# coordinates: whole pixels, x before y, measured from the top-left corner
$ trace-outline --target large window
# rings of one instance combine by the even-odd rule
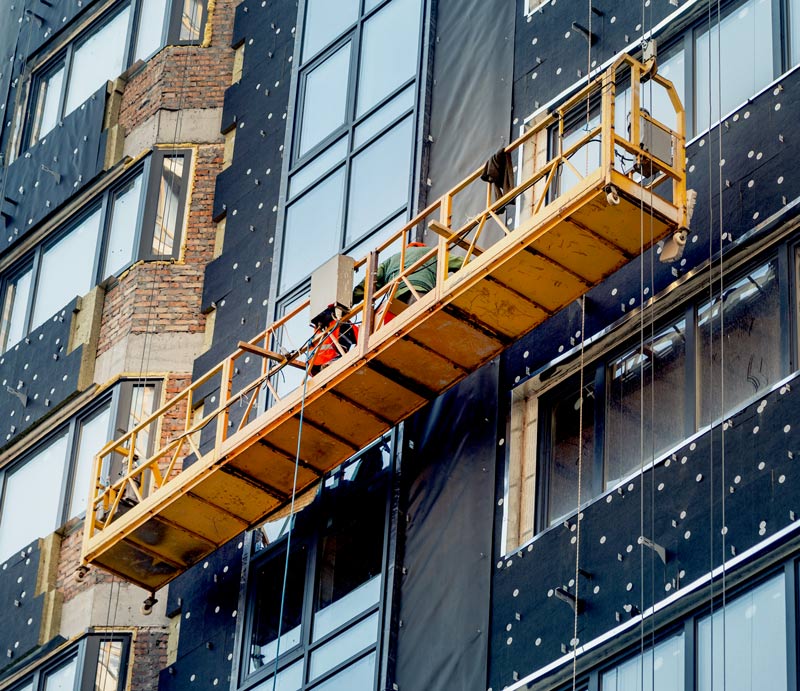
[[[721,293],[717,282],[713,299],[709,299],[707,290],[666,318],[651,324],[631,341],[584,367],[582,392],[578,373],[554,385],[533,380],[512,393],[507,474],[509,499],[506,503],[506,550],[513,550],[535,534],[578,510],[579,467],[582,505],[605,492],[664,455],[696,431],[714,423],[758,397],[791,371],[792,348],[788,331],[782,325],[792,322],[791,278],[788,274],[790,247],[785,243],[769,258],[725,277]]]
[[[250,565],[248,618],[244,628],[240,677],[244,687],[256,689],[272,689],[274,684],[283,691],[319,690],[334,691],[376,689],[382,610],[388,471],[392,455],[389,436],[328,475],[313,506],[297,515],[292,532],[291,551],[287,566],[286,552],[288,532],[285,522],[267,526],[264,533],[275,539],[255,555]]]
[[[290,174],[279,278],[279,294],[283,294],[306,279],[312,270],[339,251],[352,251],[357,244],[399,218],[407,217],[414,142],[414,125],[422,7],[422,0],[363,0],[350,0],[332,5],[321,0],[309,0],[306,4]]]
[[[195,0],[174,0],[174,5],[166,0],[131,0],[117,5],[71,42],[34,75],[28,112],[26,144],[31,146],[48,134],[61,120],[84,102],[107,81],[115,79],[129,66],[140,60],[145,60],[167,43],[193,43],[201,39],[205,3]]]
[[[120,182],[92,201],[87,208],[0,278],[1,303],[0,322],[0,351],[7,350],[64,306],[64,301],[87,293],[93,285],[121,272],[137,259],[172,258],[178,253],[187,191],[185,176],[190,155],[186,150],[159,151]],[[144,194],[145,187],[153,193]]]
[[[18,461],[0,470],[0,562],[36,538],[46,536],[68,520],[84,513],[89,494],[94,456],[107,441],[125,432],[155,408],[159,389],[157,382],[121,382],[114,392],[72,419],[28,452]],[[103,468],[105,480],[116,480],[121,468]]]
[[[123,634],[106,633],[88,635],[47,660],[25,674],[19,683],[11,687],[11,691],[86,691],[90,689],[97,691],[122,691],[125,687],[130,641],[130,636]]]
[[[796,569],[796,563],[785,564],[783,570],[734,594],[726,593],[725,602],[718,596],[713,606],[687,617],[663,634],[658,634],[654,645],[651,632],[620,660],[604,664],[588,673],[589,687],[601,691],[723,691],[783,691],[794,687],[788,680],[796,674],[796,656],[789,652],[789,633],[796,625],[796,615],[789,603],[794,601],[786,590],[795,580],[785,578],[786,571]]]

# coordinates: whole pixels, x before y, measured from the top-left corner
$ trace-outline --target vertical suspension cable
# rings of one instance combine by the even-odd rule
[[[575,568],[574,577],[574,607],[572,647],[572,691],[576,691],[577,683],[578,625],[579,596],[580,554],[582,512],[581,510],[582,496],[583,438],[584,380],[585,334],[585,295],[581,295],[581,324],[580,335],[581,339],[580,356],[578,428],[578,456],[577,499]],[[587,65],[586,132],[590,132],[591,112],[591,67],[592,52],[591,48],[592,24],[592,0],[588,0],[588,17],[587,21],[589,37],[587,52]],[[585,146],[585,175],[588,176],[590,141]],[[602,117],[602,101],[601,103],[601,119]]]

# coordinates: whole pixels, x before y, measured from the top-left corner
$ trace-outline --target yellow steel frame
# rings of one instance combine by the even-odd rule
[[[307,383],[306,402],[311,402],[408,334],[438,306],[463,294],[522,248],[544,236],[554,225],[603,189],[632,200],[673,230],[687,227],[684,112],[673,85],[655,72],[655,66],[625,56],[505,148],[523,162],[531,149],[557,133],[557,152],[524,176],[516,186],[495,200],[487,184],[485,208],[475,217],[453,228],[454,200],[480,182],[481,167],[410,220],[400,231],[355,264],[365,271],[365,298],[343,317],[361,323],[357,347]],[[317,333],[305,346],[287,356],[272,351],[276,336],[287,323],[309,309],[307,300],[239,348],[123,436],[105,445],[96,456],[85,525],[82,564],[98,560],[105,550],[138,529],[180,495],[191,490],[270,427],[290,419],[300,408],[300,391],[281,397],[272,380],[285,367],[307,368],[305,363],[328,333]],[[403,267],[408,244],[415,234],[430,228],[438,234],[438,244],[384,287],[373,289],[373,278],[381,257],[399,250]],[[640,83],[648,78],[669,94],[678,126],[672,130],[639,107]],[[565,119],[600,96],[601,122],[565,149],[563,145]],[[658,159],[639,145],[642,121],[666,131],[673,141],[671,162]],[[630,82],[632,95],[630,136],[614,131],[617,81]],[[437,262],[437,284],[429,295],[419,296],[408,277],[431,259]],[[385,326],[384,315],[401,284],[421,299]],[[175,429],[177,420],[183,422],[144,459],[137,456],[137,438],[152,429]],[[570,159],[589,144],[600,144],[601,164],[581,173]],[[621,150],[656,173],[647,179],[616,167],[615,158]],[[216,406],[195,421],[193,413],[198,397],[210,388],[218,390]],[[104,466],[121,457],[125,475],[109,484],[102,480]],[[201,430],[216,425],[214,449],[204,455],[196,442]],[[240,359],[255,355],[262,359],[256,374],[242,382]],[[499,211],[516,200],[518,204],[518,228],[508,228]],[[579,180],[572,188],[558,195],[557,181],[565,167]],[[267,389],[273,403],[267,411],[256,416],[257,392]],[[448,262],[451,252],[463,257],[463,268],[449,276]],[[231,411],[234,404],[245,408],[239,424],[231,426]],[[655,187],[671,180],[671,199],[658,195]],[[200,536],[201,549],[207,554],[220,545]],[[489,224],[499,228],[500,239],[492,242],[486,239]],[[184,469],[181,461],[191,452],[198,460]],[[259,522],[240,518],[239,531]],[[105,566],[134,581],[123,569]],[[386,429],[401,420],[386,420]],[[582,279],[583,293],[592,286]],[[187,566],[176,561],[179,570]]]

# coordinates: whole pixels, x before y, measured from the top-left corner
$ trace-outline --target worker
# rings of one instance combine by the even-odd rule
[[[358,336],[358,327],[346,320],[342,322],[337,316],[335,307],[331,304],[322,312],[311,320],[311,325],[315,330],[315,334],[328,330],[328,333],[314,350],[309,369],[309,375],[314,376],[331,363],[341,357],[342,351],[347,352],[356,344]]]
[[[437,259],[435,255],[406,277],[413,287],[417,294],[421,296],[431,291],[436,284]],[[400,273],[400,261],[401,253],[397,252],[378,265],[375,276],[375,289],[378,290],[396,279]],[[415,301],[416,297],[405,281],[400,281],[397,286],[392,303],[386,311],[383,323],[388,323],[408,305]],[[431,250],[424,243],[414,242],[407,245],[405,253],[404,269],[414,265]],[[364,299],[364,280],[354,288],[353,296],[354,305]],[[461,257],[451,256],[448,262],[448,268],[450,272],[457,271],[461,268],[463,261]],[[394,304],[395,300],[401,304]]]

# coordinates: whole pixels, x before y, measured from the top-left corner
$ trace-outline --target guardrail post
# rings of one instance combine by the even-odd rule
[[[378,256],[377,251],[373,250],[369,252],[365,266],[364,291],[364,311],[360,336],[359,339],[359,351],[361,356],[364,357],[368,350],[368,345],[374,328],[375,310],[374,305],[375,279],[377,268],[377,262]]]
[[[614,163],[615,140],[614,136],[616,76],[615,71],[607,70],[602,77],[601,133],[602,170],[606,181],[610,181]]]
[[[223,364],[221,375],[220,390],[220,399],[219,406],[221,410],[217,420],[215,447],[219,447],[226,438],[229,415],[229,408],[226,404],[230,398],[232,386],[233,361],[232,357],[227,357]]]

